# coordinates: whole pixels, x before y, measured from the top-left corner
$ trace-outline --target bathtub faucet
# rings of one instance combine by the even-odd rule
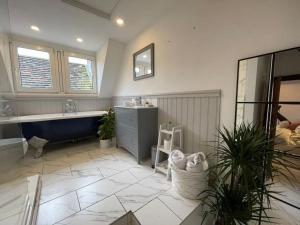
[[[1,100],[0,103],[0,116],[12,116],[14,115],[14,111],[12,107],[10,102],[6,100]]]
[[[67,99],[65,103],[64,104],[64,113],[73,113],[78,112],[78,109],[77,102],[71,99]]]

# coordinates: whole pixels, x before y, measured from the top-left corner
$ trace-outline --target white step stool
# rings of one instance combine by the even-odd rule
[[[167,177],[168,181],[171,177],[171,172],[170,168],[168,164],[168,160],[165,161],[161,163],[159,163],[159,159],[160,151],[169,155],[171,151],[177,148],[178,150],[178,148],[182,150],[183,148],[183,133],[182,126],[175,126],[171,128],[173,129],[167,129],[167,124],[161,124],[159,129],[159,133],[158,140],[156,156],[155,165],[155,172],[159,171],[167,175]],[[169,149],[165,149],[163,143],[162,145],[163,137],[163,136],[170,135],[170,145]],[[175,136],[177,133],[179,136],[179,146],[174,146]]]

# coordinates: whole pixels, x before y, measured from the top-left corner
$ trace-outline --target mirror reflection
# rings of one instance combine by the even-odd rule
[[[279,174],[276,178],[276,183],[272,187],[274,191],[280,191],[282,194],[279,199],[273,199],[276,206],[280,208],[280,217],[284,218],[288,218],[288,211],[299,210],[300,204],[300,198],[299,194],[300,186],[300,90],[300,52],[298,48],[293,49],[242,60],[239,61],[236,113],[236,125],[240,125],[243,122],[256,124],[268,128],[269,136],[274,142],[274,150],[285,153],[285,160],[289,161],[289,169],[291,173]],[[279,164],[274,164],[274,166],[280,168]]]
[[[260,103],[262,104],[244,103],[238,103],[236,107],[237,107],[237,113],[236,122],[237,126],[243,123],[264,124],[265,124],[267,111],[268,109],[268,105],[266,104]]]
[[[239,61],[238,85],[238,102],[253,102],[266,101],[267,99],[269,80],[271,66],[272,54],[243,60]]]
[[[154,58],[153,54],[154,48],[154,44],[152,44],[135,53],[133,57],[134,57],[134,80],[138,80],[144,78],[154,76],[154,64],[153,60]]]

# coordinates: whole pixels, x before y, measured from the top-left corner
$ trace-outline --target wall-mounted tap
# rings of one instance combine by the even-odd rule
[[[77,102],[71,99],[67,99],[64,103],[63,107],[64,109],[64,113],[73,113],[78,112],[78,107]]]
[[[135,101],[136,106],[141,106],[142,104],[142,99],[140,95],[139,97],[135,97],[134,101]]]
[[[6,100],[0,100],[0,116],[4,116],[3,117],[7,116],[11,116],[15,115],[13,108],[10,101]]]

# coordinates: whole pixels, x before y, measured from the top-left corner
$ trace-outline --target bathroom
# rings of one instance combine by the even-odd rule
[[[178,0],[1,0],[0,5],[0,224],[12,225],[25,224],[31,225],[116,224],[168,225],[227,224],[209,213],[199,194],[208,188],[212,175],[207,173],[220,159],[220,145],[223,139],[219,132],[226,128],[231,131],[245,123],[256,123],[266,128],[268,138],[274,138],[280,153],[290,161],[291,183],[284,182],[279,176],[273,186],[284,194],[271,199],[272,209],[268,214],[277,218],[275,222],[289,225],[300,224],[299,210],[300,204],[300,126],[299,110],[300,100],[297,92],[300,78],[299,58],[300,34],[299,2],[295,0],[227,1],[188,0],[183,2]],[[188,181],[188,188],[181,184],[181,176],[189,175],[192,156],[193,163],[198,156],[201,173]],[[175,165],[179,168],[179,162],[172,164],[172,156],[184,159],[183,171],[176,173]],[[263,215],[256,215],[244,224],[264,224]],[[191,197],[191,189],[198,194]]]

